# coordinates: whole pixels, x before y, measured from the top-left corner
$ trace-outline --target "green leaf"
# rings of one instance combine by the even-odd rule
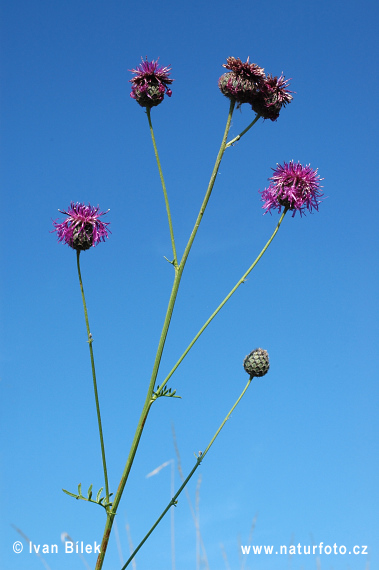
[[[92,490],[93,484],[91,484],[88,490],[88,499],[91,500],[92,496]]]
[[[62,491],[69,495],[70,496],[71,496],[77,499],[79,498],[78,495],[72,493],[67,491],[68,490],[62,489]]]
[[[103,486],[98,492],[96,498],[96,502],[99,503],[100,496],[103,489]]]
[[[82,495],[81,489],[82,485],[80,482],[78,485],[78,494],[80,498]]]

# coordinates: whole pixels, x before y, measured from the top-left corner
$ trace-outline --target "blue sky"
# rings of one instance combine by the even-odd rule
[[[44,556],[51,570],[84,568],[78,556],[64,554],[60,539],[62,531],[87,544],[101,539],[105,519],[100,508],[66,497],[60,489],[103,485],[88,349],[73,250],[56,242],[51,221],[74,200],[109,208],[112,234],[107,242],[82,255],[82,270],[94,345],[111,487],[116,490],[145,396],[173,277],[172,268],[164,259],[171,251],[163,198],[145,113],[130,97],[130,71],[145,56],[172,67],[173,95],[151,113],[170,200],[178,251],[182,252],[196,217],[219,148],[229,105],[216,86],[227,56],[249,58],[274,76],[283,72],[297,94],[275,123],[260,120],[240,142],[226,152],[211,199],[185,270],[161,368],[161,381],[207,318],[250,265],[274,229],[279,215],[263,215],[258,190],[263,190],[275,164],[295,160],[319,169],[327,198],[314,215],[287,217],[265,257],[204,334],[169,383],[182,396],[181,400],[160,399],[151,411],[117,519],[124,560],[129,552],[125,524],[128,520],[135,545],[170,500],[170,468],[146,480],[147,473],[175,456],[170,424],[174,423],[185,474],[193,467],[195,453],[205,447],[246,383],[242,358],[257,346],[267,349],[272,363],[269,374],[252,385],[201,466],[200,525],[211,569],[223,569],[222,542],[231,568],[240,568],[238,540],[248,545],[251,522],[258,512],[252,544],[308,544],[368,545],[371,556],[321,555],[321,569],[358,570],[378,568],[378,362],[377,147],[377,4],[373,2],[238,2],[135,2],[69,0],[65,2],[4,0],[1,6],[2,253],[1,446],[1,557],[6,570],[42,569],[38,556],[13,552],[12,544],[21,538],[11,525],[17,525],[35,544],[60,544],[60,554]],[[184,494],[175,510],[176,568],[196,569],[196,536]],[[169,515],[137,557],[137,568],[171,569]],[[308,570],[317,568],[316,556],[249,556],[244,568]],[[235,112],[229,138],[236,136],[254,117],[247,104]],[[104,569],[122,568],[113,535]],[[195,501],[196,476],[187,489]],[[93,569],[95,556],[85,558]]]

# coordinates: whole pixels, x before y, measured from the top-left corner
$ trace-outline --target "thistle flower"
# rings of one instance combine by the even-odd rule
[[[298,210],[301,216],[307,208],[311,213],[313,208],[318,211],[318,206],[321,202],[320,198],[323,196],[320,183],[321,179],[317,173],[317,169],[313,170],[310,166],[303,166],[298,162],[296,165],[292,160],[289,164],[277,165],[273,175],[269,180],[271,181],[270,186],[261,192],[261,198],[264,203],[263,207],[266,211],[271,213],[271,209],[278,209],[280,214],[282,207],[293,211],[293,217]]]
[[[261,377],[265,375],[268,371],[270,366],[268,352],[260,348],[256,348],[258,349],[253,350],[250,354],[245,357],[243,364],[245,371],[249,374],[251,378],[256,377]]]
[[[246,62],[242,62],[239,58],[229,57],[223,66],[231,71],[221,76],[218,83],[221,92],[227,97],[237,102],[237,107],[244,103],[250,103],[254,111],[265,119],[270,119],[274,121],[278,118],[281,108],[290,102],[293,98],[288,88],[289,80],[285,80],[283,74],[279,77],[265,76],[264,69],[253,63],[249,63],[249,57]]]
[[[96,246],[100,241],[104,241],[108,236],[108,228],[109,222],[102,222],[99,218],[108,212],[99,212],[99,207],[93,207],[89,204],[87,205],[80,203],[71,203],[68,211],[58,210],[68,217],[62,222],[53,221],[54,229],[57,232],[58,242],[64,242],[72,248],[78,251],[83,251]]]
[[[141,57],[142,63],[137,68],[129,71],[137,75],[130,80],[132,84],[132,89],[130,96],[134,99],[143,107],[151,107],[159,105],[163,101],[165,93],[171,98],[172,92],[167,86],[171,84],[174,80],[169,78],[169,73],[171,69],[168,67],[162,67],[158,65],[158,60],[149,62],[145,61]]]
[[[265,119],[269,119],[273,121],[277,120],[282,107],[291,102],[293,98],[291,94],[293,92],[287,89],[290,80],[285,80],[283,74],[279,78],[268,75],[266,79],[261,83],[259,92],[252,102],[252,106],[253,110]]]
[[[249,63],[249,57],[246,62],[242,62],[239,58],[227,57],[227,63],[222,66],[230,71],[221,76],[219,80],[218,85],[222,93],[227,97],[237,102],[238,108],[244,103],[253,103],[265,78],[264,69],[253,63]]]

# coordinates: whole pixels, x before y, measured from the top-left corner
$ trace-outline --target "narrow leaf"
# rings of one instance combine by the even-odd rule
[[[71,496],[77,499],[78,499],[78,495],[72,493],[67,491],[68,490],[62,489],[62,491]]]

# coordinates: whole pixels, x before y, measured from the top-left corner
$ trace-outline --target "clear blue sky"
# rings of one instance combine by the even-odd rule
[[[245,271],[273,231],[279,216],[263,216],[258,191],[264,188],[275,164],[293,160],[319,168],[327,198],[317,214],[286,218],[275,241],[248,280],[217,317],[171,380],[182,400],[160,399],[152,409],[117,520],[124,557],[129,553],[124,522],[128,519],[135,545],[166,504],[170,493],[170,468],[147,480],[146,474],[175,456],[170,429],[174,422],[185,473],[194,466],[194,453],[205,447],[248,379],[241,365],[245,355],[258,346],[269,350],[272,368],[266,377],[254,382],[201,466],[201,531],[212,570],[225,568],[219,543],[223,543],[231,569],[240,568],[238,540],[247,545],[252,518],[258,513],[253,544],[307,544],[369,545],[372,570],[379,567],[378,538],[378,294],[377,183],[378,131],[377,108],[378,5],[374,1],[264,2],[161,2],[4,0],[1,4],[2,255],[1,432],[1,564],[4,570],[37,570],[43,567],[36,555],[12,553],[12,544],[21,538],[10,524],[18,526],[35,544],[59,544],[62,531],[86,543],[101,539],[105,520],[101,508],[66,497],[60,489],[103,485],[85,326],[73,250],[56,242],[51,221],[74,200],[110,208],[111,239],[82,255],[82,269],[93,337],[111,485],[117,487],[145,395],[172,280],[172,267],[162,258],[171,254],[163,197],[144,111],[130,97],[129,71],[146,55],[172,67],[173,96],[151,112],[171,204],[178,250],[182,252],[202,200],[222,136],[229,105],[216,86],[227,56],[249,58],[274,76],[284,72],[296,94],[276,123],[261,121],[225,155],[215,189],[185,271],[161,369],[162,380],[202,324]],[[179,570],[196,569],[195,530],[184,495],[175,510],[176,562]],[[169,516],[137,558],[137,570],[171,568]],[[318,567],[314,556],[249,556],[245,568],[260,570],[312,570]],[[321,569],[368,570],[367,556],[321,556]],[[61,554],[44,556],[51,570],[84,569],[80,557]],[[231,136],[237,135],[254,117],[247,104],[234,114]],[[121,567],[113,535],[104,569],[116,570]],[[197,478],[188,487],[194,501]],[[93,569],[96,557],[89,555],[86,560]]]

